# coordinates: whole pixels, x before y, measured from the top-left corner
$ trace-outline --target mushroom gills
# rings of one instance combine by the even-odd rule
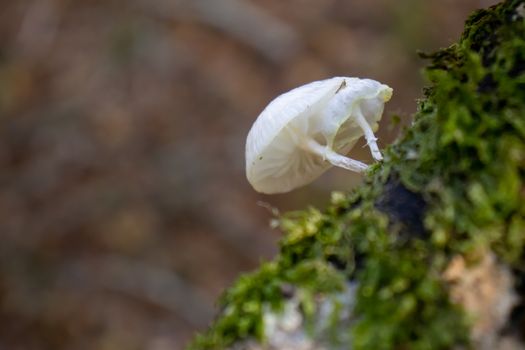
[[[262,180],[266,178],[272,178],[278,181],[285,181],[285,175],[302,177],[305,174],[313,174],[318,167],[323,167],[323,162],[327,168],[328,164],[325,160],[324,153],[322,154],[311,150],[307,147],[301,146],[309,142],[309,138],[305,136],[300,136],[296,134],[293,141],[291,138],[281,136],[278,141],[274,142],[272,146],[267,149],[263,156],[266,162],[256,164],[257,170],[253,176],[258,180]],[[297,152],[297,149],[302,149],[302,152]]]
[[[357,138],[364,135],[368,146],[374,159],[378,161],[382,160],[382,156],[377,144],[377,139],[374,134],[372,126],[377,126],[377,121],[381,118],[385,97],[389,99],[391,92],[387,91],[387,95],[383,94],[376,89],[371,89],[370,83],[365,83],[364,86],[359,86],[349,85],[338,90],[334,96],[328,102],[322,112],[322,118],[319,119],[318,124],[319,129],[326,139],[328,147],[332,149],[338,149],[333,145],[342,129],[345,127],[355,130]]]

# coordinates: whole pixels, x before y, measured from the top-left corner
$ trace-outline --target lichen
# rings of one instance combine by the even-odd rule
[[[262,310],[269,305],[276,312],[283,306],[283,287],[289,285],[298,286],[314,295],[337,293],[348,279],[359,284],[354,311],[357,320],[351,328],[352,349],[445,349],[469,343],[469,318],[464,309],[450,301],[450,288],[442,275],[452,257],[463,256],[473,261],[481,252],[492,251],[499,260],[516,270],[524,266],[525,224],[524,178],[525,172],[525,20],[522,13],[525,0],[508,0],[494,7],[476,12],[467,20],[464,33],[457,44],[425,57],[431,61],[425,73],[431,84],[425,91],[425,98],[419,102],[413,124],[397,142],[385,149],[385,161],[370,168],[361,187],[346,195],[339,193],[333,195],[332,205],[323,211],[313,209],[287,214],[280,219],[280,226],[285,233],[280,246],[280,253],[273,262],[266,263],[257,272],[240,278],[219,302],[223,309],[213,326],[190,345],[189,349],[221,349],[243,339],[254,339],[263,343]],[[419,211],[414,215],[405,215],[395,199],[404,198],[410,211]],[[301,300],[305,313],[316,314],[308,308],[308,300]]]
[[[462,306],[471,316],[472,321],[471,328],[471,340],[476,349],[497,349],[501,331],[508,322],[510,314],[517,301],[517,297],[514,287],[515,281],[508,267],[498,262],[493,253],[482,253],[479,260],[470,263],[463,257],[459,255],[451,259],[443,274],[444,279],[450,284],[449,292],[450,298],[456,303]]]

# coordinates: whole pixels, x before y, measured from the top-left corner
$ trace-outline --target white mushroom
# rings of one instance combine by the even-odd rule
[[[298,87],[275,98],[262,112],[253,125],[248,135],[246,145],[246,173],[248,180],[256,191],[269,194],[286,192],[311,182],[333,165],[357,172],[364,172],[368,165],[345,156],[363,134],[375,160],[382,160],[374,133],[382,116],[384,104],[391,98],[392,88],[373,80],[344,77],[335,77],[330,79],[314,82]]]

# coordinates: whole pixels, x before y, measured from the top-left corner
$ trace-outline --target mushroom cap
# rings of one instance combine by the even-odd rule
[[[372,129],[377,129],[377,123],[381,118],[384,103],[390,99],[392,92],[391,88],[373,80],[344,77],[336,77],[314,82],[298,87],[275,98],[259,115],[249,132],[246,143],[246,171],[247,179],[256,191],[269,194],[286,192],[309,183],[333,166],[322,157],[304,148],[305,140],[313,139],[323,145],[329,145],[334,151],[344,155],[348,153],[358,139],[362,136],[363,132],[350,117],[355,106],[359,105]],[[334,114],[339,118],[329,118],[323,113],[335,95],[344,89],[349,89],[345,101],[346,109]]]

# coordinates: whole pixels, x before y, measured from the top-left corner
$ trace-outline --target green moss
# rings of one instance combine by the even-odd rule
[[[445,349],[468,342],[467,315],[449,301],[447,287],[440,276],[453,254],[474,255],[481,251],[492,250],[512,267],[523,266],[523,249],[525,242],[525,208],[523,179],[525,174],[525,21],[515,9],[525,7],[525,0],[510,0],[487,10],[478,11],[467,21],[465,31],[457,44],[426,57],[431,60],[425,74],[431,82],[414,118],[414,124],[397,143],[385,150],[385,161],[372,167],[360,188],[348,195],[334,193],[330,207],[323,212],[313,209],[285,215],[280,222],[285,235],[281,242],[281,252],[274,262],[265,264],[255,273],[240,278],[221,300],[223,311],[209,331],[195,340],[189,349],[220,349],[246,337],[263,341],[262,316],[263,304],[279,310],[283,301],[283,286],[290,284],[304,288],[306,295],[329,294],[339,291],[347,278],[359,282],[355,312],[357,321],[351,329],[354,349]],[[397,195],[388,192],[392,180],[426,203],[422,217],[425,233],[417,236],[396,212],[378,204],[386,197]],[[304,310],[311,312],[311,301],[303,300]]]
[[[414,128],[396,145],[390,148],[389,154],[393,164],[393,171],[397,172],[406,186],[430,199],[432,206],[426,218],[428,229],[453,251],[463,253],[491,248],[510,263],[518,264],[525,237],[519,238],[515,235],[517,222],[522,222],[524,211],[522,190],[525,154],[524,132],[525,120],[525,20],[514,11],[524,1],[506,1],[498,6],[475,13],[467,22],[467,26],[460,42],[448,49],[432,56],[433,61],[426,73],[433,86],[427,91],[427,98],[421,103]],[[417,157],[406,160],[409,150],[417,151]]]
[[[304,288],[306,292],[299,296],[304,310],[313,313],[311,296],[320,293],[330,293],[341,290],[344,284],[344,277],[323,259],[307,259],[288,268],[283,268],[280,261],[263,264],[257,272],[243,276],[237,281],[235,285],[225,292],[219,301],[222,310],[220,316],[216,321],[211,329],[206,334],[197,336],[188,349],[220,349],[226,347],[235,341],[252,337],[262,341],[264,333],[262,322],[264,306],[276,311],[281,309],[289,287],[296,286]]]

